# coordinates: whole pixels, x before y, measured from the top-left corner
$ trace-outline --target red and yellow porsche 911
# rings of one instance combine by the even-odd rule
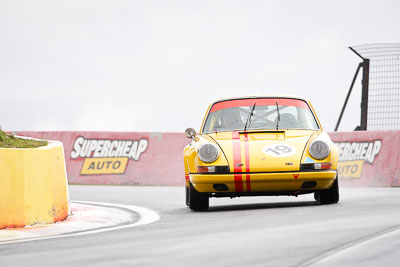
[[[184,148],[184,160],[186,183],[186,204],[193,210],[208,210],[210,197],[227,197],[273,195],[294,195],[313,193],[316,200],[324,204],[335,203],[339,201],[339,196],[337,172],[338,150],[322,127],[309,101],[298,97],[276,96],[262,96],[256,97],[229,98],[216,101],[210,105],[204,119],[199,133],[189,127],[185,132],[187,137],[193,141]]]

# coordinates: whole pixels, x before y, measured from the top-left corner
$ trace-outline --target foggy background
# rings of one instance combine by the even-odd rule
[[[303,96],[310,99],[325,130],[333,130],[355,71],[360,60],[347,46],[375,43],[400,42],[400,2],[396,1],[169,1],[106,1],[102,0],[80,1],[28,1],[0,0],[0,124],[3,130],[36,130],[155,131],[181,132],[189,126],[198,130],[209,103],[222,97],[268,94],[285,94]],[[341,124],[340,131],[352,131],[360,122],[361,83],[358,79]]]

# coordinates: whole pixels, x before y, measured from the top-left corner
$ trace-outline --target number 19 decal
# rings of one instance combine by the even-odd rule
[[[288,145],[282,144],[276,144],[272,145],[266,146],[263,148],[263,152],[268,155],[274,157],[287,157],[293,155],[295,152],[296,154],[296,149],[293,147]]]

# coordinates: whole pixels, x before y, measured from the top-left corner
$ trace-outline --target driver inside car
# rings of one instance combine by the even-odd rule
[[[226,129],[232,129],[236,130],[241,129],[245,126],[241,118],[240,112],[238,109],[234,108],[230,108],[228,109],[224,109],[220,111],[220,117],[219,115],[220,124],[221,128]]]

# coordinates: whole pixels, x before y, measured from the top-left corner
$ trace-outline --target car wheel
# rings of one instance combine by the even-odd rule
[[[337,176],[331,188],[330,189],[318,191],[314,193],[314,196],[315,200],[316,200],[322,204],[330,204],[337,203],[339,200],[339,193],[338,178]]]
[[[193,186],[192,183],[189,182],[189,204],[189,208],[195,211],[204,211],[208,210],[209,206],[209,198],[207,194],[197,192]]]

